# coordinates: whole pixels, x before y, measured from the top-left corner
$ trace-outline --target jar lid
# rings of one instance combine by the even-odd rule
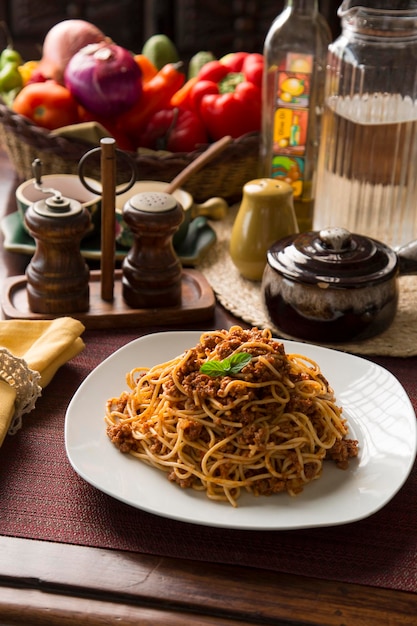
[[[283,276],[302,283],[330,285],[336,288],[348,288],[362,287],[386,280],[396,275],[399,264],[397,254],[390,248],[384,244],[371,238],[351,233],[347,230],[340,228],[330,228],[315,232],[308,232],[290,236],[282,239],[274,243],[267,253],[267,261],[269,265]]]

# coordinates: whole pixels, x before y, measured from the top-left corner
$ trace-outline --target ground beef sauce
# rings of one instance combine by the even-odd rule
[[[293,374],[283,344],[271,338],[266,338],[262,330],[255,328],[245,330],[238,327],[233,327],[226,338],[216,334],[203,335],[203,340],[192,349],[188,358],[180,370],[176,370],[179,380],[187,395],[183,408],[193,408],[206,398],[215,398],[219,403],[227,404],[244,394],[250,399],[255,397],[262,398],[263,392],[269,396],[268,388],[249,389],[244,385],[234,385],[226,397],[225,389],[231,380],[242,378],[246,381],[259,382],[271,379],[271,370],[265,364],[252,361],[232,378],[228,376],[212,377],[199,371],[201,366],[206,360],[207,356],[216,348],[216,359],[220,361],[228,357],[245,341],[266,343],[273,349],[266,356],[263,347],[255,345],[248,350],[253,356],[263,354],[281,377],[291,378],[294,383],[301,378],[308,378],[307,374]],[[253,423],[253,415],[250,411],[242,412],[241,408],[237,407],[228,411],[228,421],[243,423],[245,427],[240,436],[242,443],[259,447],[266,445],[268,434],[261,428]],[[327,452],[326,459],[331,460],[343,469],[347,468],[349,459],[358,455],[358,441],[350,439],[341,439]],[[107,428],[107,433],[113,443],[124,453],[136,449],[137,442],[131,434],[129,424],[119,424]],[[290,398],[286,408],[288,412],[300,411],[308,416],[314,413],[314,403],[312,399],[304,398],[290,392]],[[260,495],[267,495],[285,491],[285,481],[276,478],[258,481],[256,491]],[[185,426],[186,436],[192,441],[204,437],[206,431],[200,424],[190,419],[189,424]],[[172,379],[164,384],[164,392],[171,397],[182,397]],[[121,394],[116,410],[123,411],[127,398],[127,394]],[[304,470],[308,477],[313,477],[316,467],[305,465]],[[180,482],[182,487],[190,487],[194,477]],[[325,386],[330,387],[325,378],[321,376]],[[169,479],[178,481],[174,476],[167,475]],[[271,417],[275,408],[270,403],[271,411]],[[293,457],[296,463],[296,454],[292,452]],[[226,426],[225,433],[229,434]],[[299,484],[302,492],[303,485]]]

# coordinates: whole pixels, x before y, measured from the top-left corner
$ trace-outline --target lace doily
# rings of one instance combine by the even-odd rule
[[[41,395],[42,389],[39,383],[41,377],[39,372],[30,369],[24,359],[13,355],[10,351],[5,348],[0,348],[0,378],[16,389],[15,412],[8,430],[8,434],[14,435],[22,426],[22,416],[34,409],[36,401]]]

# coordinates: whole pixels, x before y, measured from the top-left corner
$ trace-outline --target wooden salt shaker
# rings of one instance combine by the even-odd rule
[[[89,269],[80,252],[80,240],[89,229],[91,220],[89,212],[79,202],[62,196],[58,191],[54,196],[37,202],[29,207],[25,215],[25,222],[30,233],[36,242],[36,250],[26,270],[28,303],[32,312],[50,314],[63,314],[87,311],[89,307]]]
[[[171,307],[180,306],[182,298],[182,267],[173,247],[172,238],[184,218],[184,212],[182,207],[173,196],[162,192],[142,192],[132,197],[125,205],[123,209],[123,217],[126,223],[131,229],[134,239],[132,247],[123,261],[122,272],[122,294],[125,301],[132,308],[148,308]]]

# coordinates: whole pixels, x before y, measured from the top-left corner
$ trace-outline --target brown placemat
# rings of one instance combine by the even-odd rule
[[[261,291],[261,283],[250,281],[242,277],[232,261],[229,252],[230,237],[233,223],[238,207],[231,207],[227,216],[224,220],[211,223],[217,235],[217,242],[204,258],[199,268],[206,277],[213,289],[219,302],[232,313],[252,325],[262,328],[270,326],[262,304]],[[417,276],[404,276],[399,279],[400,293],[398,308],[396,316],[390,328],[377,337],[359,342],[329,344],[329,347],[357,354],[368,355],[381,355],[407,357],[417,355]]]
[[[65,412],[70,399],[89,372],[105,358],[140,334],[133,331],[115,331],[96,330],[85,332],[86,350],[60,369],[39,400],[36,409],[25,419],[23,427],[16,435],[7,437],[0,451],[0,534],[10,536],[138,552],[142,553],[251,567],[382,587],[417,592],[417,512],[415,495],[417,491],[417,465],[413,470],[405,485],[387,506],[367,519],[343,526],[292,531],[240,531],[187,524],[148,514],[113,499],[91,486],[75,473],[66,457],[64,439]],[[381,357],[373,360],[386,367],[402,382],[416,408],[417,404],[417,358],[395,359]]]

